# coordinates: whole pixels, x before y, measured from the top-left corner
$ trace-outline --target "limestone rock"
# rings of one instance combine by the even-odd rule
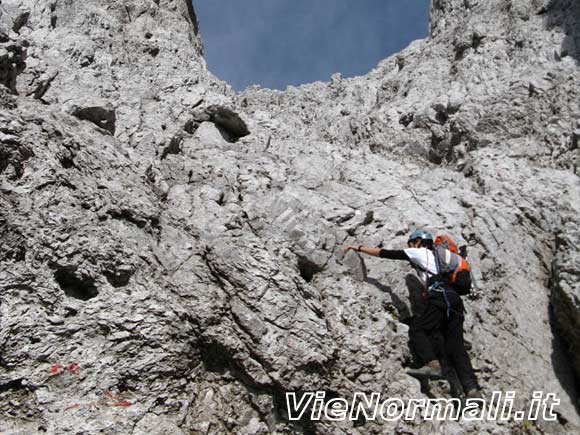
[[[239,95],[207,71],[197,18],[190,0],[1,0],[0,13],[0,432],[10,434],[166,434],[424,434],[577,434],[580,424],[577,409],[579,376],[578,233],[580,214],[578,158],[580,2],[569,0],[440,0],[431,2],[429,39],[416,41],[360,78],[342,77],[280,91],[252,87]],[[465,336],[476,371],[485,392],[515,390],[518,408],[526,405],[533,390],[554,393],[560,400],[557,421],[516,422],[416,421],[289,421],[284,393],[324,390],[329,397],[352,398],[356,392],[379,392],[386,398],[454,397],[463,394],[452,380],[422,384],[404,373],[414,362],[408,343],[409,324],[420,311],[422,286],[405,263],[341,253],[346,244],[403,248],[409,233],[418,227],[452,235],[460,244],[467,244],[478,290],[466,300]]]
[[[365,282],[367,279],[367,270],[363,258],[353,252],[354,253],[349,252],[345,259],[345,263],[349,268],[352,275],[355,279],[361,282]]]

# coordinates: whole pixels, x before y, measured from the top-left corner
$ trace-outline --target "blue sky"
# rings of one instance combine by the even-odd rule
[[[339,72],[345,77],[367,74],[381,60],[405,47],[413,40],[426,37],[428,33],[428,15],[430,0],[192,0],[198,17],[209,70],[239,91],[252,84],[275,89],[285,89],[287,85],[298,85],[319,80],[328,81],[333,73]]]

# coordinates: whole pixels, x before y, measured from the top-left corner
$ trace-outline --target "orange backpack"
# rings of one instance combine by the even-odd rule
[[[451,237],[446,235],[439,235],[435,240],[433,249],[439,273],[433,279],[440,284],[451,286],[459,295],[468,295],[472,286],[470,267],[463,255],[460,255],[460,251],[466,252],[462,249],[459,249]]]
[[[445,248],[456,254],[459,254],[459,250],[457,245],[450,236],[446,235],[438,235],[434,241],[434,245],[441,245]]]

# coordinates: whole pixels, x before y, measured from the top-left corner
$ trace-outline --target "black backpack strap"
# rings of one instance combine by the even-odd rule
[[[439,254],[437,248],[438,247],[434,247],[433,252],[432,250],[435,259],[435,263],[437,272],[438,273],[430,277],[430,285],[434,284],[439,281],[440,281],[441,275],[441,267]]]
[[[441,275],[441,269],[439,253],[437,247],[434,247],[433,251],[437,270],[438,274],[433,277],[436,279],[435,283],[436,285],[441,283],[440,279]],[[447,294],[448,289],[446,285],[444,283],[442,286],[442,291],[447,308],[446,313],[449,319],[453,310]]]

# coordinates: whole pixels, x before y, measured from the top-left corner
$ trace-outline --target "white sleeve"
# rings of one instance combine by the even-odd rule
[[[437,274],[437,268],[435,262],[435,258],[432,252],[425,248],[408,248],[403,250],[409,258],[411,262],[419,267],[423,270],[428,270],[429,274],[433,275]]]

